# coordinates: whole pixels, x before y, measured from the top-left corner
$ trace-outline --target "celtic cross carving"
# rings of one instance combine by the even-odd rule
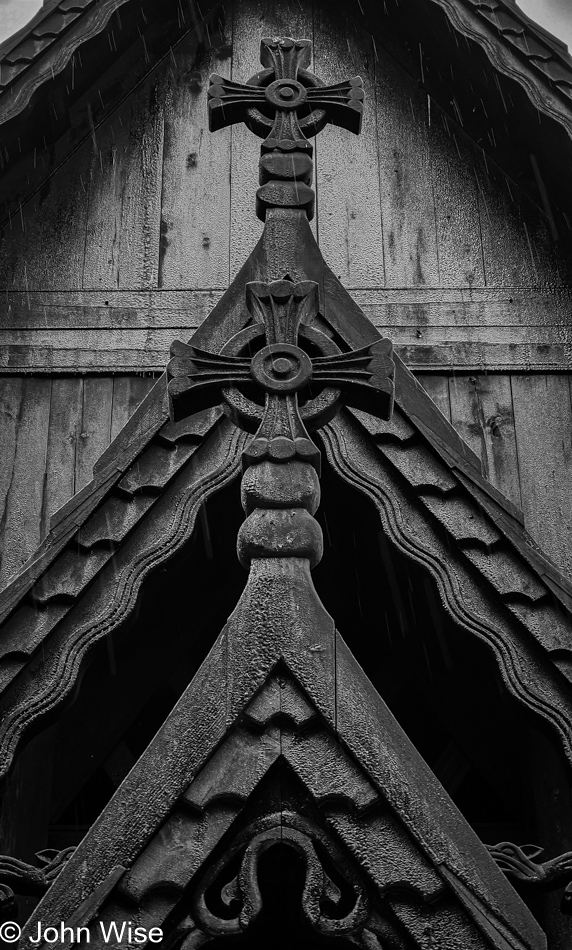
[[[312,281],[296,283],[286,279],[268,284],[257,282],[247,284],[246,303],[255,323],[233,337],[218,356],[175,340],[171,349],[172,358],[168,365],[169,391],[174,419],[184,418],[189,413],[224,400],[230,415],[237,424],[248,431],[257,431],[243,455],[245,466],[268,459],[275,462],[287,462],[297,457],[319,469],[319,452],[309,436],[308,429],[315,430],[330,420],[338,410],[342,394],[346,404],[388,419],[392,411],[394,366],[391,359],[392,347],[389,340],[382,339],[358,350],[342,354],[323,333],[305,326],[306,339],[321,355],[311,357],[299,344],[303,319],[315,317],[319,308],[318,285]],[[264,397],[264,407],[237,388],[241,383],[244,390],[260,390]],[[248,357],[235,354],[261,343],[266,343]]]
[[[208,94],[209,128],[213,131],[243,121],[250,130],[264,139],[261,147],[260,174],[261,187],[257,193],[257,214],[263,221],[270,207],[294,207],[304,209],[310,219],[313,215],[315,195],[311,188],[313,147],[307,139],[319,133],[329,122],[359,135],[361,128],[364,95],[362,79],[358,77],[333,85],[326,85],[306,68],[311,61],[311,44],[309,40],[296,40],[287,37],[275,39],[262,39],[260,59],[265,68],[246,83],[238,83],[213,73]]]

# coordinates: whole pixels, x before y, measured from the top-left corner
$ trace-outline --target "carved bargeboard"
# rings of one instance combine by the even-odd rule
[[[320,284],[291,279],[286,241],[281,271],[247,284],[245,303],[250,319],[215,352],[176,342],[168,372],[174,420],[221,401],[232,422],[254,435],[243,452],[242,503],[247,516],[238,536],[238,555],[250,574],[241,599],[202,669],[154,742],[48,892],[38,913],[56,913],[92,927],[94,944],[99,922],[127,920],[163,928],[169,945],[189,948],[226,941],[248,946],[270,939],[268,908],[282,903],[293,912],[284,925],[289,942],[333,940],[366,948],[543,948],[541,931],[407,740],[351,657],[314,589],[310,572],[323,553],[321,531],[314,517],[320,499],[320,455],[310,433],[334,418],[341,406],[352,406],[389,419],[393,400],[391,344],[383,339],[346,353],[321,329]],[[213,129],[241,119],[263,137],[257,212],[278,234],[301,215],[312,215],[311,146],[306,138],[330,120],[359,132],[363,95],[359,79],[328,88],[304,70],[310,60],[307,41],[262,41],[262,62],[268,68],[245,86],[212,77],[210,108]],[[284,890],[266,887],[266,876],[286,867]]]

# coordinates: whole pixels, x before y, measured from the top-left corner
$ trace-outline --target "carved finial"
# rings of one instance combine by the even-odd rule
[[[322,130],[329,123],[345,128],[356,134],[360,133],[363,108],[363,85],[360,76],[329,87],[306,69],[311,60],[311,44],[309,40],[296,40],[286,37],[261,40],[261,64],[267,67],[244,84],[228,80],[216,74],[212,75],[208,93],[209,127],[211,131],[242,121],[256,134],[263,138],[260,165],[260,188],[257,193],[257,216],[265,221],[267,209],[274,207],[291,207],[305,210],[309,218],[313,218],[315,198],[311,185],[313,148],[308,139]]]

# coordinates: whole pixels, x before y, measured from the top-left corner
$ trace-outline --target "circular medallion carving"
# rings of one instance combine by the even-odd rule
[[[266,100],[276,108],[284,110],[295,110],[307,100],[307,93],[305,88],[301,83],[296,80],[290,79],[279,79],[271,83],[266,87],[265,92]]]
[[[261,349],[253,358],[251,364],[251,373],[254,379],[267,391],[284,394],[296,392],[306,385],[312,374],[312,366],[310,358],[303,350],[296,346],[289,344],[272,344]]]

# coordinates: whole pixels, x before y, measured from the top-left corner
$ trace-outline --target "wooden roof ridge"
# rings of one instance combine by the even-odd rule
[[[453,26],[485,47],[494,68],[517,79],[523,84],[537,108],[562,122],[572,138],[572,59],[565,44],[527,16],[512,0],[427,0],[445,10]],[[26,26],[0,44],[0,126],[24,112],[35,94],[65,69],[74,54],[83,44],[103,33],[112,15],[133,0],[54,0],[49,5],[44,5]],[[205,19],[219,4],[219,0],[206,0],[201,11],[196,10],[197,19]],[[558,95],[560,102],[547,100],[544,83]],[[75,67],[78,72],[82,69],[81,59]],[[514,55],[507,59],[507,51]]]
[[[430,0],[445,10],[453,26],[482,45],[495,69],[504,74],[518,79],[523,83],[530,98],[536,106],[547,114],[559,118],[566,126],[568,133],[572,135],[572,57],[566,44],[531,19],[511,0]],[[558,94],[560,103],[547,101],[542,82],[548,82],[550,89]],[[513,54],[510,58],[506,58],[506,52]],[[529,82],[533,76],[536,82]]]
[[[209,493],[238,474],[245,437],[215,408],[173,425],[168,419],[165,377],[161,378],[95,467],[93,481],[54,515],[49,536],[0,597],[0,774],[6,771],[20,735],[30,724],[63,701],[73,687],[83,658],[91,646],[129,618],[149,566],[164,563],[191,534],[189,517],[181,534],[178,506],[190,504],[195,513]],[[388,536],[398,549],[422,564],[433,576],[452,619],[489,643],[515,696],[548,719],[557,730],[572,763],[572,585],[542,553],[524,530],[521,513],[482,475],[480,462],[403,363],[396,357],[396,411],[390,424],[362,414],[331,423],[321,432],[328,459],[345,479],[374,500]],[[297,280],[315,280],[321,293],[320,328],[350,350],[373,343],[380,335],[322,259],[304,211],[270,217],[259,243],[225,294],[191,339],[194,345],[215,353],[251,319],[244,305],[247,282],[275,274],[279,233],[292,251],[291,272]],[[414,517],[422,528],[412,536],[406,519],[387,514],[386,501]],[[355,469],[357,445],[370,466],[370,474]],[[477,588],[483,614],[475,616],[473,607]],[[32,662],[36,673],[29,679],[21,675]]]
[[[0,124],[8,121],[25,109],[34,93],[45,83],[52,79],[65,68],[76,50],[84,43],[102,31],[113,13],[129,0],[57,0],[53,4],[43,6],[28,24],[0,45]]]

